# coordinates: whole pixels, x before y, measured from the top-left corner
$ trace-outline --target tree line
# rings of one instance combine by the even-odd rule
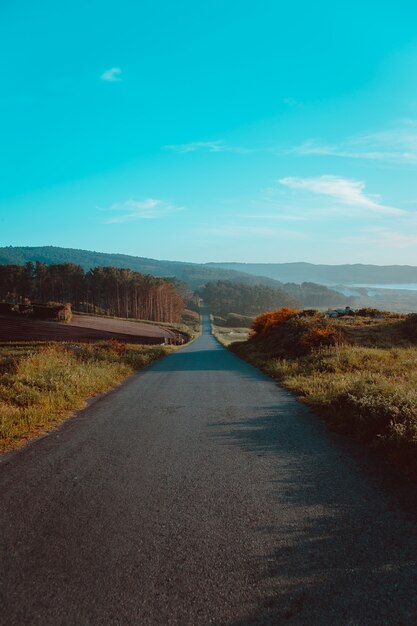
[[[284,307],[309,307],[342,306],[352,305],[356,302],[354,298],[347,298],[342,294],[324,286],[305,282],[300,285],[290,283],[284,284],[282,288],[275,288],[259,284],[251,285],[225,280],[208,282],[199,294],[208,305],[213,314],[224,317],[232,313],[236,313],[248,316],[255,316],[266,311],[275,310]]]
[[[301,306],[306,307],[340,306],[355,305],[355,298],[345,296],[341,293],[335,290],[322,285],[310,282],[304,282],[300,284],[290,283],[283,284],[284,290],[294,298]]]
[[[274,288],[262,285],[249,285],[241,283],[237,283],[224,280],[225,281],[208,282],[199,294],[207,304],[211,312],[216,315],[225,316],[230,313],[238,313],[249,316],[257,315],[265,311],[280,308],[286,306],[297,306],[297,300],[286,292],[278,288]]]
[[[170,280],[142,274],[128,269],[109,267],[96,267],[86,272],[81,266],[71,263],[66,263],[47,265],[41,262],[29,262],[24,265],[4,264],[0,266],[0,301],[14,303],[34,302],[45,303],[50,302],[71,303],[75,310],[123,317],[175,323],[180,321],[185,307],[183,298]]]

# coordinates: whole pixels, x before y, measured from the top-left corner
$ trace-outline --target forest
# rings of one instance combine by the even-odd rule
[[[335,290],[322,285],[310,282],[304,282],[300,284],[290,283],[283,284],[283,289],[288,293],[304,307],[327,307],[331,306],[336,307],[355,306],[357,300],[353,297],[347,297]]]
[[[28,262],[24,265],[5,264],[0,266],[0,301],[15,303],[35,302],[42,303],[70,303],[76,311],[155,321],[175,323],[180,321],[185,307],[184,300],[175,285],[170,280],[142,274],[128,269],[111,267],[96,267],[86,272],[81,266],[69,263],[47,265],[41,262]]]
[[[267,310],[276,309],[286,306],[297,306],[298,302],[294,297],[283,290],[262,285],[250,285],[221,280],[214,282],[208,282],[200,292],[200,295],[207,304],[210,310],[213,314],[222,316],[232,313],[238,313],[249,316],[257,315]]]
[[[354,298],[348,298],[336,291],[314,283],[303,283],[299,285],[292,283],[283,284],[281,289],[258,284],[251,285],[225,280],[208,282],[203,289],[198,292],[207,304],[213,314],[223,316],[233,313],[249,316],[255,316],[263,312],[280,308],[284,306],[299,307],[352,306],[356,303]]]
[[[217,268],[209,264],[201,264],[175,261],[159,260],[122,254],[106,253],[52,246],[34,247],[0,247],[0,264],[16,264],[23,265],[29,261],[33,262],[40,261],[49,265],[66,263],[70,262],[81,266],[86,272],[95,266],[106,267],[128,268],[143,274],[161,277],[173,276],[187,283],[194,290],[203,287],[206,282],[217,280],[228,280],[250,284],[262,284],[279,287],[279,283],[267,277],[255,276],[236,271]]]

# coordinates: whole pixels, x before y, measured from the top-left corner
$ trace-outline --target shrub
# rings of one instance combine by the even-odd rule
[[[408,315],[402,323],[402,326],[401,326],[403,334],[412,342],[417,342],[417,313],[413,313]]]
[[[292,309],[288,307],[284,307],[278,310],[270,311],[266,312],[256,317],[252,325],[252,329],[255,336],[268,332],[271,328],[276,326],[284,322],[288,319],[297,315],[298,311],[297,309]]]
[[[315,349],[325,346],[334,346],[343,342],[344,336],[338,328],[326,321],[320,314],[308,315],[299,314],[293,309],[286,308],[278,311],[269,312],[257,317],[253,327],[252,341],[259,343],[262,349],[270,355],[282,358],[305,355]]]
[[[333,326],[327,323],[325,326],[314,326],[305,332],[301,340],[302,344],[305,347],[306,353],[323,346],[334,346],[343,343],[343,336],[341,332]]]
[[[377,309],[369,307],[365,307],[355,311],[356,315],[361,317],[378,318],[384,318],[386,315],[386,313]]]
[[[298,314],[299,317],[315,317],[319,318],[323,317],[321,313],[318,310],[314,309],[305,309],[301,311]]]

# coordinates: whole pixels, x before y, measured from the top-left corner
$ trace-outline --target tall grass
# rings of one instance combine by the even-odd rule
[[[405,473],[417,478],[417,346],[401,344],[390,348],[343,344],[314,349],[308,354],[283,357],[279,350],[272,350],[267,336],[264,340],[252,340],[232,346],[232,350],[278,380],[314,409],[335,430],[352,436],[379,450]]]
[[[72,411],[83,406],[86,398],[107,390],[135,371],[167,353],[167,348],[159,346],[147,346],[127,345],[114,341],[106,341],[93,344],[74,345],[68,344],[0,346],[0,451],[14,448],[30,437],[51,427]]]

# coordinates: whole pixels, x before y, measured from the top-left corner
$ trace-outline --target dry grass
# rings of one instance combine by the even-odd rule
[[[368,347],[384,347],[388,348],[401,345],[405,346],[410,343],[405,339],[403,331],[403,319],[397,319],[402,316],[397,315],[395,317],[383,319],[376,319],[356,317],[352,318],[347,317],[333,322],[345,335],[347,342]]]
[[[136,370],[159,358],[167,353],[168,349],[160,346],[150,346],[128,345],[113,341],[105,341],[92,344],[38,344],[32,343],[0,346],[0,451],[16,448],[30,438],[49,429],[66,417],[74,410],[82,407],[87,398],[110,389]]]
[[[245,341],[249,338],[250,330],[249,328],[234,328],[219,326],[212,323],[212,329],[213,335],[217,338],[220,343],[226,347],[230,346],[232,343],[237,342]]]
[[[273,336],[260,337],[232,346],[233,351],[278,380],[321,415],[333,429],[352,436],[379,450],[404,473],[417,478],[417,347],[405,339],[400,320],[371,320],[370,324],[363,320],[341,321],[336,324],[350,343],[314,349],[307,354],[293,354],[297,351],[291,346],[291,353],[286,356],[281,348],[286,346],[286,339],[279,345],[283,328]]]

